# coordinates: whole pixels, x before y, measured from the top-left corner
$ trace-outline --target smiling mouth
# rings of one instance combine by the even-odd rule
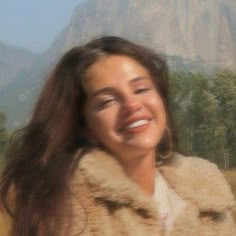
[[[137,121],[136,121],[127,126],[126,129],[129,128],[127,129],[131,128],[135,128],[146,124],[150,122],[147,120],[139,120]]]
[[[151,120],[145,119],[142,119],[135,121],[120,129],[119,132],[136,133],[142,132],[143,131],[148,127]]]

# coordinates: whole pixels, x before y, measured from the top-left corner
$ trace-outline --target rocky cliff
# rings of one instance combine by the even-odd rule
[[[0,43],[0,91],[3,89],[19,77],[21,73],[23,73],[29,69],[36,61],[37,57],[38,56],[26,50],[16,48]]]
[[[125,0],[87,0],[75,9],[73,16],[69,25],[58,37],[46,54],[48,58],[53,58],[75,45],[81,44],[94,37],[102,35],[114,35],[123,36],[127,38],[150,46],[159,51],[164,51],[167,55],[183,57],[187,60],[203,60],[206,64],[234,69],[236,68],[236,0],[152,0],[147,1]]]

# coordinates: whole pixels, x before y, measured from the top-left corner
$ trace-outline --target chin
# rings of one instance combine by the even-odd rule
[[[148,139],[142,140],[144,139],[137,141],[135,141],[133,140],[127,143],[130,147],[135,147],[133,148],[148,150],[155,149],[157,145],[160,142],[158,142],[159,140]]]

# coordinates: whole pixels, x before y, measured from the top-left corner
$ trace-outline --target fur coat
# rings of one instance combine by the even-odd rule
[[[178,236],[232,236],[236,235],[236,231],[235,224],[232,218],[231,211],[235,203],[233,195],[223,176],[216,166],[208,161],[200,158],[192,157],[186,157],[180,154],[174,153],[171,158],[165,161],[158,169],[161,173],[169,185],[184,200],[186,204],[170,231],[165,232],[161,228],[157,213],[157,207],[152,199],[143,194],[137,185],[126,176],[122,168],[112,156],[100,151],[94,151],[83,156],[72,180],[71,184],[71,188],[73,199],[71,199],[73,214],[72,221],[71,235],[75,235],[80,232],[82,236]]]
[[[170,187],[185,201],[185,205],[170,231],[163,231],[158,217],[156,204],[152,199],[143,194],[137,185],[126,176],[122,168],[115,159],[115,158],[101,151],[95,150],[84,155],[72,175],[70,186],[70,196],[68,202],[65,206],[63,213],[65,216],[60,225],[60,229],[57,235],[64,236],[73,236],[77,235],[84,236],[192,236],[232,236],[236,235],[236,229],[231,214],[235,202],[229,186],[221,173],[215,165],[203,159],[192,157],[188,157],[175,153],[161,165],[157,167],[159,171],[165,179]],[[8,224],[5,218],[0,213],[0,226]],[[0,236],[5,236],[8,234],[0,228]]]

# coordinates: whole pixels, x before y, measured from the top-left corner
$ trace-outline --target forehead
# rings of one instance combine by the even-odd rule
[[[127,56],[117,55],[112,55],[103,58],[97,62],[92,65],[87,71],[86,75],[86,79],[84,82],[85,91],[89,94],[90,93],[95,91],[93,90],[101,89],[104,87],[115,87],[120,85],[123,83],[129,83],[134,80],[138,78],[150,79],[150,76],[148,70],[135,60]]]

